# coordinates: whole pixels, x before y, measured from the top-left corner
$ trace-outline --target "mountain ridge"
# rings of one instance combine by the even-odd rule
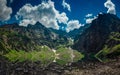
[[[36,49],[37,46],[46,45],[50,47],[51,48],[55,48],[55,47],[60,45],[61,44],[63,45],[68,43],[68,39],[66,37],[58,36],[60,35],[53,32],[47,28],[42,25],[42,24],[38,22],[34,25],[28,25],[27,27],[21,26],[20,26],[17,24],[4,25],[0,27],[0,33],[1,31],[0,35],[1,39],[0,37],[1,44],[2,43],[6,49],[7,46],[7,49],[23,50],[26,50],[27,51]],[[3,49],[2,47],[1,49]]]
[[[120,20],[116,15],[110,14],[99,14],[98,18],[97,18],[94,20],[92,22],[89,28],[86,29],[80,36],[78,40],[76,40],[74,46],[73,44],[73,49],[80,50],[78,51],[83,52],[88,55],[91,54],[93,55],[94,54],[98,53],[98,55],[101,53],[101,54],[104,53],[107,49],[107,52],[105,55],[107,55],[107,53],[110,54],[110,52],[114,57],[114,53],[113,55],[114,51],[119,51],[119,44],[120,44],[119,40],[120,36],[119,38],[120,30]],[[117,47],[116,50],[113,51],[113,48],[115,48],[115,46]],[[104,52],[100,52],[98,51],[104,51]],[[112,38],[114,37],[115,39]],[[112,50],[113,52],[111,52]],[[107,45],[107,48],[106,47]]]

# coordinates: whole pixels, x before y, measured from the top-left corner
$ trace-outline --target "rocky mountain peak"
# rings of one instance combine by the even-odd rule
[[[83,32],[85,33],[82,33],[79,37],[79,39],[75,41],[75,43],[73,47],[74,48],[77,50],[90,53],[91,52],[95,53],[102,49],[104,46],[107,40],[108,40],[111,33],[112,32],[120,32],[120,20],[116,15],[108,14],[99,14],[97,18],[94,20],[93,21],[89,27],[90,28],[88,28]]]

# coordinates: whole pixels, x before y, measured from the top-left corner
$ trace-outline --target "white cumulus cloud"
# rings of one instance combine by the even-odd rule
[[[90,17],[94,15],[92,14],[87,14],[86,17]]]
[[[58,24],[60,23],[67,24],[67,22],[69,19],[66,15],[66,13],[64,12],[60,13],[59,11],[55,9],[54,2],[50,0],[47,2],[43,2],[40,4],[36,6],[32,6],[31,4],[27,4],[25,5],[21,8],[20,9],[17,13],[16,17],[18,20],[22,20],[20,21],[20,25],[24,26],[28,26],[26,25],[30,24],[34,25],[37,21],[41,23],[46,27],[50,28],[59,29],[59,25]]]
[[[59,14],[57,17],[59,23],[62,23],[67,24],[67,22],[69,19],[66,15],[66,13],[62,12],[64,13]]]
[[[94,16],[92,15],[94,14],[88,14],[84,17],[86,17],[85,20],[86,20],[86,24],[88,24],[92,23],[92,21],[98,17]]]
[[[114,14],[116,14],[115,4],[110,0],[107,0],[104,4],[105,7],[109,9],[108,10],[107,13]]]
[[[95,19],[93,18],[90,18],[86,19],[86,21],[87,24],[93,23],[91,22]]]
[[[20,21],[20,26],[27,26],[28,24],[31,24],[34,25],[37,22],[32,19],[24,19],[22,21]],[[26,24],[27,24],[27,25]]]
[[[55,8],[54,2],[50,0],[46,2],[44,0],[41,4],[34,6],[30,5],[32,4],[27,4],[25,5],[21,8],[20,9],[17,13],[16,15],[16,19],[20,21],[19,24],[19,25],[24,26],[28,26],[26,25],[31,24],[33,25],[37,22],[39,22],[43,24],[44,26],[48,28],[59,29],[59,24],[61,24],[61,23],[65,25],[66,25],[66,31],[68,32],[75,29],[78,29],[82,24],[78,22],[80,21],[76,20],[69,20],[69,18],[68,18],[66,13],[65,12],[61,12],[61,13],[56,9]]]
[[[11,8],[7,6],[7,1],[5,0],[0,0],[0,21],[4,21],[9,20],[11,16],[10,16],[12,13],[12,9]]]
[[[62,6],[68,10],[68,11],[72,11],[71,10],[70,4],[66,3],[65,0],[63,0],[62,5]]]
[[[80,24],[78,20],[72,20],[68,22],[66,30],[67,32],[71,31],[75,29],[79,29],[81,25],[82,26],[82,24]]]

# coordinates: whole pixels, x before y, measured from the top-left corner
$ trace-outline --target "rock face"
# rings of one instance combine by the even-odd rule
[[[0,58],[0,75],[120,75],[120,59],[115,62],[104,63],[96,62],[83,62],[75,63],[71,66],[62,67],[56,64],[55,63],[50,65],[50,66],[46,68],[42,68],[40,65],[40,62],[34,62],[36,63],[31,62],[27,62],[27,61],[23,63],[10,63],[2,58]]]
[[[81,26],[79,29],[75,29],[67,33],[67,32],[62,30],[58,30],[50,28],[49,29],[53,32],[60,35],[61,36],[62,36],[76,40],[77,40],[80,35],[91,25],[89,24],[88,24]]]
[[[74,30],[69,32],[68,34],[67,32],[67,36],[69,36],[71,38],[75,40],[78,40],[79,36],[91,25],[89,24],[85,24],[87,25],[82,26],[78,29],[74,29]]]
[[[90,26],[90,27],[85,30],[80,36],[78,40],[76,40],[74,45],[73,46],[74,49],[84,52],[89,53],[96,53],[104,48],[105,44],[109,45],[107,44],[113,43],[112,44],[111,46],[118,44],[120,44],[120,42],[114,43],[111,42],[113,41],[109,41],[109,43],[108,42],[108,41],[110,37],[112,32],[117,33],[115,32],[120,33],[120,20],[117,16],[110,14],[99,14],[97,19],[93,20],[93,21]],[[117,38],[119,38],[118,36]]]
[[[51,48],[55,48],[55,47],[60,45],[61,44],[63,45],[68,43],[68,39],[65,37],[60,36],[60,35],[53,32],[47,28],[42,25],[43,24],[37,23],[34,25],[28,25],[27,27],[23,27],[16,24],[6,25],[1,26],[0,29],[0,48],[1,46],[0,50],[4,50],[3,51],[11,49],[18,50],[24,50],[28,51],[29,50],[33,50],[37,49],[37,46],[46,45],[50,47]]]

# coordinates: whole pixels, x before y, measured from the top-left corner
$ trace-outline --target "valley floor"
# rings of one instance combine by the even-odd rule
[[[7,61],[2,58],[0,58],[0,75],[120,75],[120,58],[117,60],[113,62],[106,63],[94,62],[81,62],[72,64],[72,66],[70,66],[62,67],[54,63],[49,66],[46,68],[41,68],[39,64],[40,64],[40,62],[30,63],[31,62],[17,63],[8,63],[8,61]]]
[[[66,72],[62,75],[120,75],[120,58],[119,60],[112,62],[106,63],[94,62],[96,63],[90,62],[92,63],[86,63],[77,69],[70,71],[64,71]]]

